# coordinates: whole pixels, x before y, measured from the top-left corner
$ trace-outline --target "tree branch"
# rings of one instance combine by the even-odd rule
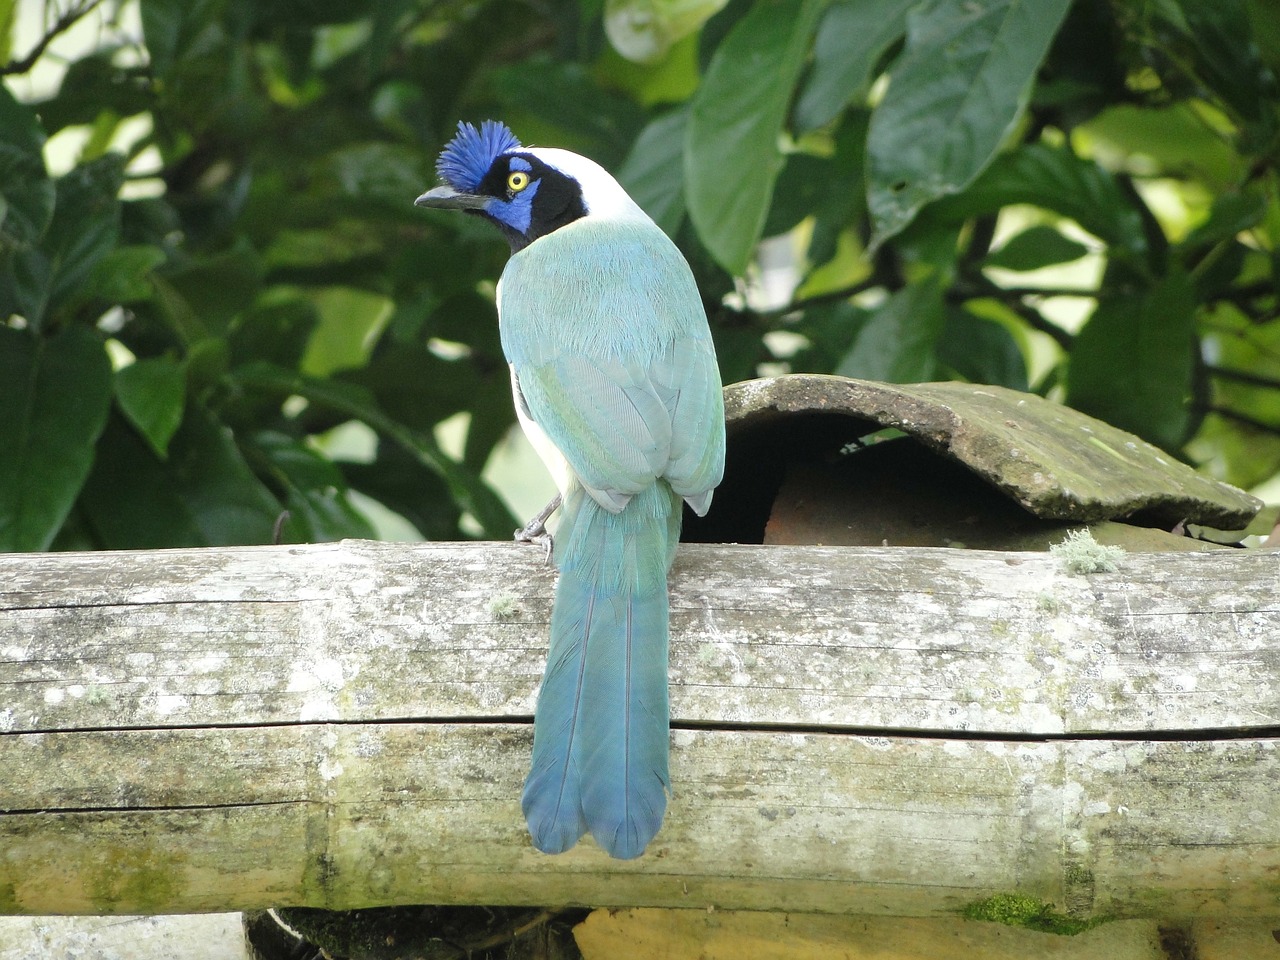
[[[813,307],[846,300],[868,290],[884,285],[884,278],[874,273],[870,277],[847,287],[795,300],[780,309],[762,312],[761,316],[776,317]]]
[[[1241,383],[1272,389],[1280,389],[1280,379],[1212,365],[1206,365],[1204,370],[1211,375]]]
[[[12,60],[0,67],[0,76],[24,74],[30,70],[45,52],[51,43],[81,19],[101,4],[102,0],[88,0],[65,11],[46,32],[24,58]]]
[[[1210,405],[1205,408],[1205,413],[1211,413],[1264,433],[1280,436],[1280,425],[1267,423],[1249,416],[1218,405]]]
[[[1074,340],[1073,335],[1045,318],[1040,312],[1022,300],[1023,295],[1058,295],[1050,290],[1023,288],[1005,288],[995,284],[982,275],[958,282],[947,292],[947,298],[955,303],[969,299],[988,298],[998,300],[1014,312],[1032,328],[1049,336],[1065,351],[1070,350]],[[1071,290],[1069,295],[1088,297],[1097,297],[1096,292]]]

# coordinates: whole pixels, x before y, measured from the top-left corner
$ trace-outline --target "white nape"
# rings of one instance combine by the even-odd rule
[[[567,150],[556,148],[531,148],[518,151],[533,156],[575,180],[581,187],[583,200],[589,216],[595,216],[620,219],[633,218],[649,219],[647,215],[630,197],[614,177],[598,164],[587,158]]]

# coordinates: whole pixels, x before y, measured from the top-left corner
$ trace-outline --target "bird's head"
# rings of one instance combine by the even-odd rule
[[[456,136],[445,146],[437,162],[437,172],[443,183],[418,197],[414,205],[458,209],[484,217],[500,227],[516,252],[540,237],[584,217],[646,217],[613,178],[592,160],[565,150],[549,148],[525,148],[505,124],[488,119],[478,127],[460,121]]]

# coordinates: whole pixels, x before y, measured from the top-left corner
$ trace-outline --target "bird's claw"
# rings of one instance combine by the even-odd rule
[[[522,527],[514,531],[514,538],[516,542],[537,544],[543,547],[545,552],[545,559],[549,562],[552,554],[554,539],[545,526],[547,518],[561,505],[561,495],[556,495],[545,507]]]
[[[529,528],[525,527],[515,531],[516,542],[538,544],[544,549],[544,560],[549,563],[552,555],[553,547],[553,536],[547,532],[531,534],[527,532]]]

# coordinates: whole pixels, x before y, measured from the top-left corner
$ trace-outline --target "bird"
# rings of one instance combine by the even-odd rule
[[[512,249],[497,286],[498,325],[519,424],[557,483],[561,512],[551,551],[557,571],[547,662],[535,710],[533,750],[521,804],[534,848],[551,855],[571,849],[587,831],[612,858],[639,858],[662,825],[669,797],[668,576],[680,534],[683,502],[705,516],[724,471],[725,434],[722,386],[710,329],[692,271],[677,247],[605,169],[587,157],[556,147],[525,147],[504,123],[488,119],[477,126],[462,121],[436,161],[439,184],[415,199],[416,206],[460,210],[493,223]]]

